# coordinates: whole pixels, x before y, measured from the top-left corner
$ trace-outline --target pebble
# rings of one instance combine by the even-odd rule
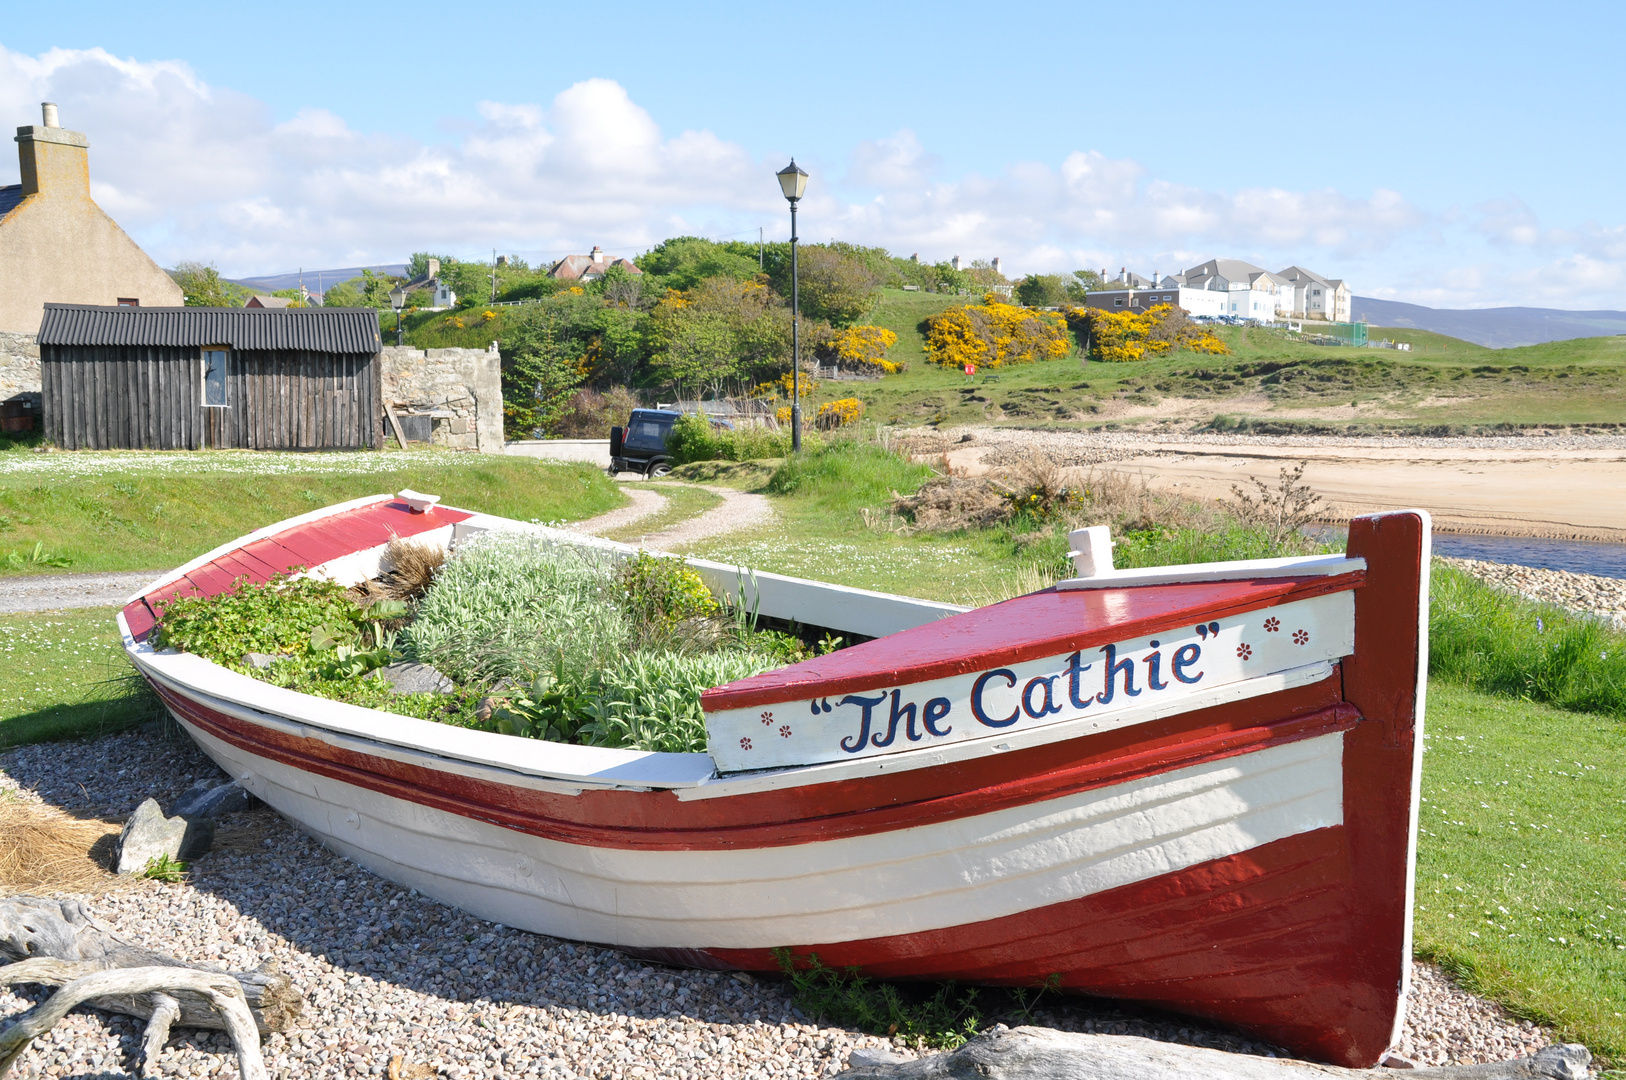
[[[1471,559],[1441,557],[1441,563],[1460,569],[1489,584],[1536,602],[1553,604],[1581,613],[1601,616],[1617,628],[1626,629],[1626,579],[1606,577],[1573,572],[1496,563]]]
[[[493,1080],[813,1078],[835,1075],[858,1047],[897,1049],[888,1040],[817,1022],[798,1013],[780,983],[649,964],[616,951],[549,938],[485,922],[376,877],[326,850],[265,807],[223,817],[214,850],[180,883],[133,880],[82,899],[89,911],[128,938],[179,957],[244,970],[275,959],[307,996],[301,1025],[266,1040],[269,1073],[280,1080],[389,1076],[395,1057],[400,1077]],[[97,739],[22,747],[0,755],[0,797],[30,799],[105,816],[128,816],[148,796],[168,805],[192,784],[221,774],[190,742],[152,727]],[[1503,1059],[1548,1045],[1547,1032],[1506,1018],[1497,1006],[1464,993],[1433,968],[1416,964],[1413,999],[1399,1053],[1422,1064],[1464,1064]],[[142,1028],[135,1019],[84,1009],[72,1014],[22,1056],[16,1076],[107,1080],[130,1077]],[[1134,1035],[1243,1053],[1284,1055],[1282,1050],[1178,1017],[1087,999],[1050,998],[1025,1018],[997,1017],[1076,1031]],[[236,1076],[236,1065],[223,1034],[180,1030],[155,1063],[164,1077]],[[0,988],[0,1020],[44,1000],[38,987]]]

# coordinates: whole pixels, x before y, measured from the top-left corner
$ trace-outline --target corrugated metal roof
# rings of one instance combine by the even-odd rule
[[[39,345],[174,346],[228,345],[238,350],[302,350],[327,353],[377,353],[381,346],[377,311],[370,309],[261,309],[182,307],[118,307],[46,303],[38,339]]]

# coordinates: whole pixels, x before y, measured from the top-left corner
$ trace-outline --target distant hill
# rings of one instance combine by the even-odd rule
[[[1525,307],[1506,307],[1475,309],[1435,309],[1420,305],[1356,296],[1353,301],[1353,317],[1376,326],[1414,328],[1447,335],[1492,348],[1508,348],[1576,338],[1626,335],[1626,311],[1605,310],[1579,311]]]
[[[302,280],[312,292],[321,292],[335,284],[360,276],[363,269],[394,275],[405,274],[407,264],[386,264],[372,266],[335,269],[317,269],[231,280],[238,284],[259,292],[268,293],[284,289],[296,288]]]

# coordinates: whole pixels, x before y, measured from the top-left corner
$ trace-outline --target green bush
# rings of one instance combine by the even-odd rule
[[[911,494],[933,475],[931,469],[875,444],[854,439],[839,439],[807,450],[799,457],[789,458],[777,469],[765,489],[776,495],[796,495],[809,499],[832,511],[857,512],[860,508],[887,504],[895,493]]]
[[[1432,572],[1430,622],[1430,674],[1480,691],[1549,703],[1566,709],[1626,718],[1626,636],[1598,619],[1531,602],[1492,587],[1462,571],[1437,563]]]
[[[667,439],[667,447],[674,464],[720,460],[738,462],[783,457],[790,452],[790,435],[788,431],[774,431],[762,426],[747,424],[732,428],[726,428],[713,423],[704,414],[692,413],[680,417]]]
[[[632,623],[618,601],[614,572],[607,556],[587,549],[565,548],[540,536],[502,531],[473,540],[448,561],[420,603],[416,619],[403,634],[409,652],[459,683],[491,681],[504,677],[528,679],[552,670],[587,671],[602,668],[624,651]]]
[[[336,624],[358,624],[363,614],[340,586],[326,580],[276,575],[262,585],[240,581],[233,590],[208,597],[194,596],[176,598],[165,605],[151,639],[155,649],[180,649],[241,671],[241,658],[252,651],[271,655],[305,653],[310,646],[312,633],[319,628]]]

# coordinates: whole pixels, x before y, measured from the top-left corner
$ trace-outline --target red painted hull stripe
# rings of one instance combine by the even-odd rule
[[[1349,1065],[1368,1064],[1386,1049],[1398,1000],[1397,983],[1375,984],[1363,977],[1358,957],[1363,945],[1348,929],[1357,889],[1343,827],[1332,827],[1269,843],[1243,853],[1112,890],[990,921],[934,931],[847,942],[799,943],[791,951],[800,958],[815,954],[830,967],[857,966],[877,978],[949,978],[983,984],[1037,986],[1056,973],[1065,989],[1138,1001],[1241,1026],[1307,1056]],[[771,950],[705,950],[718,965],[757,971],[778,970]],[[663,950],[642,950],[663,959]]]
[[[1145,733],[1141,743],[1127,742],[1119,732],[1085,737],[1047,748],[1051,765],[1029,775],[1027,762],[1002,760],[1016,755],[993,755],[1006,769],[996,771],[947,766],[913,771],[940,774],[934,778],[913,777],[919,797],[906,801],[898,773],[884,778],[893,788],[889,795],[877,784],[855,793],[853,780],[723,799],[682,802],[669,791],[612,791],[563,796],[403,763],[271,729],[214,710],[159,685],[159,691],[172,709],[195,726],[247,753],[418,804],[557,841],[602,848],[661,850],[720,850],[777,847],[874,834],[978,815],[1112,785],[1355,727],[1360,716],[1341,702],[1299,715],[1262,719],[1240,727],[1197,712],[1183,717],[1187,725],[1202,724],[1201,732],[1176,737],[1167,727]],[[937,791],[919,791],[921,781],[935,779]],[[854,794],[868,795],[867,802],[853,805]]]
[[[924,682],[1102,646],[1307,598],[1359,588],[1366,577],[1362,570],[1330,577],[1196,583],[1116,589],[1058,591],[1054,588],[963,613],[704,692],[701,703],[708,712],[763,706]]]

